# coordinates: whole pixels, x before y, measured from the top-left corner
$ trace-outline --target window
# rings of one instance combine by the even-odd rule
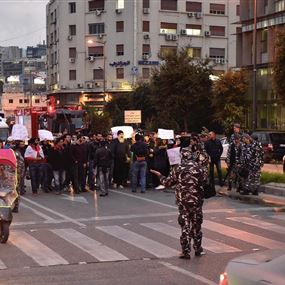
[[[76,70],[69,70],[69,80],[76,80]]]
[[[276,0],[274,4],[275,8],[275,12],[279,12],[284,11],[285,7],[285,0]]]
[[[119,79],[124,79],[124,68],[117,68],[116,71],[116,78]]]
[[[214,4],[210,3],[210,13],[213,14],[217,14],[224,15],[225,13],[225,4]]]
[[[177,32],[177,24],[175,23],[171,23],[161,22],[160,33],[163,34],[176,34]]]
[[[27,104],[29,104],[29,99],[24,99],[24,103]]]
[[[124,21],[117,21],[116,24],[116,32],[124,32]]]
[[[148,21],[143,21],[143,32],[149,32],[150,28],[149,30],[150,26],[150,22]]]
[[[124,45],[122,44],[118,44],[120,45],[116,45],[116,52],[117,56],[121,56],[124,55]]]
[[[187,24],[186,27],[187,35],[197,36],[201,36],[202,28],[202,26],[200,25]]]
[[[177,11],[177,0],[161,0],[161,10],[168,10]]]
[[[176,54],[177,52],[177,47],[175,46],[161,46],[160,50],[160,54],[163,58],[164,57],[171,54]]]
[[[99,57],[104,56],[104,46],[97,46],[95,47],[88,47],[88,55],[91,56]]]
[[[143,0],[143,8],[150,8],[150,0]]]
[[[72,47],[73,48],[69,48],[69,58],[76,58],[76,48]]]
[[[269,30],[265,29],[261,31],[261,52],[263,53],[267,53],[268,51],[268,31]]]
[[[143,79],[149,79],[150,77],[150,68],[142,68],[142,75]]]
[[[225,57],[225,49],[223,48],[210,48],[210,50],[209,57],[213,59],[224,59]]]
[[[202,3],[200,2],[191,2],[187,1],[186,4],[186,12],[202,12]]]
[[[69,9],[69,13],[76,13],[76,3],[74,2],[70,2],[69,4],[68,2]]]
[[[194,58],[201,58],[201,48],[193,47],[189,48],[188,47],[187,52],[189,57]]]
[[[236,16],[240,16],[240,5],[236,5]]]
[[[88,3],[89,11],[104,10],[104,0],[92,0],[94,1],[89,1]]]
[[[23,103],[23,99],[19,99],[19,103],[22,104]]]
[[[35,104],[39,104],[40,102],[40,100],[39,99],[35,99]]]
[[[116,7],[116,9],[124,9],[124,0],[117,0]]]
[[[13,104],[13,99],[9,99],[9,104]]]
[[[225,36],[225,27],[223,26],[210,26],[210,31],[212,36]]]
[[[89,34],[103,34],[104,32],[104,23],[93,23],[89,24]]]
[[[96,80],[103,80],[104,78],[104,70],[101,68],[97,68],[99,69],[94,69],[93,72],[93,79]]]
[[[69,25],[69,35],[74,36],[76,35],[76,25]]]
[[[142,54],[145,55],[149,55],[150,53],[150,45],[148,44],[143,44],[142,47]]]

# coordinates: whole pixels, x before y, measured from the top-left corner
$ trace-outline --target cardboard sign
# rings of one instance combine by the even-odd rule
[[[38,130],[38,134],[40,141],[46,140],[51,141],[55,140],[54,139],[53,135],[50,131],[46,130]]]
[[[180,147],[175,147],[177,148],[168,149],[167,151],[169,162],[169,163],[171,166],[174,165],[181,164],[181,160]]]
[[[162,129],[158,129],[158,138],[165,139],[174,139],[174,131],[172,130]]]
[[[26,126],[19,124],[15,124],[12,129],[12,135],[11,133],[12,140],[17,141],[24,141],[28,139],[28,131],[26,127]]]
[[[127,110],[125,111],[124,112],[124,120],[126,124],[140,124],[141,122],[141,110]]]
[[[113,138],[117,138],[117,132],[120,130],[124,132],[124,137],[127,138],[132,138],[132,136],[134,132],[133,128],[130,126],[118,126],[111,128],[111,129],[113,136]]]

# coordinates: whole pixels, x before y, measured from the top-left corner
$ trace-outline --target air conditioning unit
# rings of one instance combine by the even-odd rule
[[[171,41],[172,39],[172,35],[170,34],[166,34],[165,37],[166,42],[167,41]]]
[[[187,16],[188,14],[188,17],[193,17],[194,15],[194,13],[192,12],[188,12]]]
[[[80,89],[84,88],[83,87],[83,84],[79,84],[81,83],[77,84],[77,88]]]
[[[101,39],[105,36],[103,34],[99,34],[96,36],[100,39]]]
[[[148,53],[144,53],[142,56],[143,61],[144,60],[148,60],[149,56],[149,54]]]
[[[87,83],[86,85],[87,89],[93,89],[93,83]]]
[[[223,64],[221,65],[225,64],[226,60],[223,58],[220,59],[220,64]]]
[[[97,10],[95,11],[97,16],[100,16],[101,15],[103,11],[101,10]]]
[[[90,62],[94,62],[95,61],[95,57],[93,56],[89,56],[88,59]]]
[[[74,38],[70,35],[68,35],[67,39],[70,41]]]
[[[174,34],[173,36],[172,34],[172,39],[173,41],[177,41],[178,39],[178,35]]]
[[[149,14],[150,10],[149,8],[143,8],[143,14]]]
[[[61,89],[63,90],[67,88],[65,85],[61,85]]]
[[[196,12],[195,15],[196,20],[197,19],[201,19],[202,17],[202,13],[200,12]]]
[[[71,63],[75,63],[75,58],[69,58],[69,62]]]
[[[215,62],[216,64],[220,64],[221,63],[220,58],[215,58]]]
[[[119,14],[121,14],[122,13],[122,9],[116,9],[116,13]]]
[[[187,35],[187,30],[185,29],[181,29],[181,35]]]
[[[211,32],[209,31],[205,31],[205,35],[206,37],[210,37],[211,36]]]
[[[150,39],[150,35],[148,34],[144,34],[143,37],[145,39]]]
[[[95,83],[95,87],[101,87],[101,83],[97,82]]]

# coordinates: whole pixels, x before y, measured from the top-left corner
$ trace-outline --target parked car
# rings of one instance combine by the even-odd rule
[[[219,285],[285,285],[285,249],[275,249],[262,252],[258,252],[236,258],[230,261],[227,265],[224,273],[220,275],[220,280]]]
[[[251,134],[257,136],[259,142],[261,142],[264,152],[264,158],[265,162],[269,162],[273,159],[281,161],[283,157],[285,154],[285,132],[269,131],[258,131]]]
[[[221,141],[223,148],[223,152],[221,156],[221,159],[226,159],[229,146],[229,143],[227,137],[224,137],[219,140]]]

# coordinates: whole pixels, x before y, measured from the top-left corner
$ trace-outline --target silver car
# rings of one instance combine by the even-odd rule
[[[224,273],[220,275],[220,281],[219,285],[285,285],[285,249],[280,249],[276,250],[269,250],[255,253],[239,257],[234,259],[229,262]]]

